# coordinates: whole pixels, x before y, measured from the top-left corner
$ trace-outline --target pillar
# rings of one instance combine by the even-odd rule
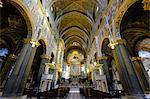
[[[114,56],[117,67],[117,69],[119,73],[120,77],[125,93],[131,95],[143,94],[143,91],[139,81],[135,72],[132,61],[131,62],[131,58],[127,49],[126,50],[125,41],[121,39],[117,39],[119,40],[116,40],[116,42],[110,43],[110,47],[112,48],[113,57]]]
[[[7,81],[3,91],[3,96],[5,97],[14,96],[18,96],[23,95],[23,93],[25,86],[28,76],[29,73],[32,65],[33,60],[35,55],[36,49],[38,45],[38,43],[37,42],[32,40],[28,38],[24,40],[24,44],[25,43],[15,63],[15,66],[13,71],[10,77]]]
[[[54,86],[54,89],[57,83],[58,77],[58,70],[56,69],[54,69],[53,80],[54,84],[53,88]]]
[[[150,79],[141,61],[141,58],[139,57],[132,57],[132,60],[134,64],[134,67],[136,71],[137,76],[141,84],[143,89],[145,90],[143,91],[147,91],[150,90]]]
[[[16,55],[12,54],[10,54],[5,64],[3,69],[2,70],[0,74],[0,83],[2,86],[3,87],[9,75],[11,69],[12,69],[14,62],[15,64],[16,59]]]
[[[111,89],[112,91],[113,89],[112,84],[112,80],[109,73],[109,67],[107,62],[107,58],[109,57],[105,56],[101,56],[103,57],[98,57],[99,63],[103,63],[104,64],[103,67],[104,73],[106,76],[108,87],[110,92]]]
[[[40,87],[40,83],[42,74],[44,74],[45,70],[45,63],[51,62],[50,61],[50,59],[51,57],[44,54],[40,56],[42,57],[40,58],[42,58],[39,70],[37,80],[38,86],[37,84],[38,89]]]

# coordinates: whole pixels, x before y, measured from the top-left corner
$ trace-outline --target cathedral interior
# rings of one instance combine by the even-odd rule
[[[120,99],[150,99],[150,0],[0,0],[0,98],[3,99],[74,99],[113,99],[111,98]]]

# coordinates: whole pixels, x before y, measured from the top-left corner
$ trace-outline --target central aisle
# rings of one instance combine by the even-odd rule
[[[75,87],[71,88],[70,89],[68,96],[67,95],[66,99],[83,99],[83,98],[80,93],[79,88],[73,88]]]

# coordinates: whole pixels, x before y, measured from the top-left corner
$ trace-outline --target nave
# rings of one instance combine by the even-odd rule
[[[85,99],[100,98],[123,98],[127,99],[150,98],[150,0],[0,0],[0,98],[20,99],[21,98],[51,98],[81,98]]]

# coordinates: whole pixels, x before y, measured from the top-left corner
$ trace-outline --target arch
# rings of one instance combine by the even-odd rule
[[[139,1],[133,3],[127,10],[122,17],[122,18],[119,25],[120,30],[120,34],[122,38],[126,40],[126,47],[129,53],[130,57],[132,57],[133,63],[134,69],[136,73],[136,75],[143,90],[145,91],[150,88],[148,74],[145,70],[141,60],[143,59],[138,59],[137,63],[136,65],[135,62],[134,58],[137,57],[139,58],[138,52],[139,50],[137,44],[146,38],[150,38],[150,29],[148,23],[149,25],[149,11],[144,10],[143,5],[144,5],[141,0],[137,0]],[[140,64],[138,66],[137,68],[137,64]]]
[[[127,41],[127,47],[132,57],[139,55],[138,54],[136,50],[137,48],[136,49],[137,42],[150,37],[149,32],[149,26],[147,22],[147,20],[149,17],[149,12],[144,10],[143,5],[144,4],[140,1],[136,1],[138,2],[134,2],[127,10],[122,17],[122,20],[120,22],[120,33],[121,37]],[[134,15],[133,13],[134,11]]]
[[[65,44],[64,39],[60,38],[59,39],[59,44],[63,46],[61,46],[63,50],[65,48]]]
[[[6,1],[8,2],[12,4],[12,5],[16,7],[16,9],[18,9],[25,20],[27,25],[28,32],[28,36],[27,37],[31,38],[33,33],[36,33],[34,28],[32,27],[35,27],[34,21],[33,17],[31,13],[28,9],[29,9],[22,0],[12,0],[10,1]]]
[[[75,12],[73,11],[74,12],[69,12],[65,14],[60,18],[57,20],[56,19],[56,23],[55,21],[57,28],[59,23],[60,25],[61,21],[62,23],[65,18],[66,20],[66,16],[68,18],[69,16],[71,20],[72,17],[72,14],[70,13],[77,13],[78,16],[75,18],[82,19],[82,21],[86,22],[85,23],[90,25],[90,27],[95,26],[95,24],[86,16],[76,11]],[[79,20],[74,20],[77,21]],[[62,19],[62,17],[63,17],[63,18]],[[83,23],[82,22],[82,24],[83,24]]]
[[[30,18],[29,17],[28,12],[30,12],[25,9],[25,4],[23,7],[23,3],[24,4],[22,0],[2,0],[3,6],[1,9],[2,13],[2,19],[6,20],[2,24],[6,24],[3,27],[2,26],[0,30],[2,37],[1,37],[3,45],[5,46],[5,44],[10,47],[11,51],[9,54],[10,58],[13,54],[13,58],[14,57],[18,56],[21,50],[22,47],[23,49],[23,44],[22,40],[27,37],[27,38],[31,38],[34,28],[33,24]],[[8,78],[8,74],[10,73],[13,68],[14,65],[16,61],[15,57],[12,62],[9,57],[6,60],[6,62],[0,76],[2,77],[2,83],[5,84],[5,80]],[[7,66],[8,64],[9,62],[9,67]],[[9,23],[7,24],[4,23]],[[4,87],[3,85],[2,87]]]
[[[66,35],[66,36],[62,38],[65,40],[67,40],[69,37],[76,36],[82,39],[83,39],[84,43],[86,40],[83,35],[80,35],[74,32],[71,32],[70,35]]]
[[[78,26],[70,26],[66,28],[62,31],[61,30],[60,36],[62,37],[65,33],[65,32],[70,30],[68,29],[76,28],[84,32],[89,39],[90,33],[88,31],[88,34],[85,30]]]
[[[50,63],[52,63],[54,59],[54,57],[55,57],[53,52],[52,51],[51,56]]]
[[[109,55],[109,52],[111,52],[107,50],[112,50],[108,47],[109,43],[110,43],[108,38],[104,38],[106,39],[103,39],[101,51],[102,53],[102,55]]]
[[[69,36],[67,40],[65,40],[65,44],[69,41],[73,40],[74,39],[78,39],[80,42],[85,43],[86,43],[81,37],[75,36],[70,36],[70,38]]]
[[[86,17],[87,19],[91,19],[89,20],[92,25],[93,25],[93,19],[92,18],[88,16],[89,15],[85,13],[77,10],[72,10],[70,11],[62,13],[59,17],[58,15],[58,19],[57,17],[56,19],[58,23],[62,18],[60,18],[68,14],[75,12],[81,14],[81,15]]]
[[[0,41],[1,42],[2,42],[1,44],[3,44],[4,41],[6,43],[8,44],[5,44],[11,51],[14,45],[15,45],[13,39],[9,36],[5,35],[1,35],[2,40],[1,38]],[[0,46],[2,47],[3,45]]]
[[[69,43],[68,42],[66,47],[67,49],[69,45],[70,46],[73,42],[76,42],[80,44],[78,45],[82,47],[82,43],[79,41],[75,39],[73,40],[72,39]]]
[[[38,41],[43,48],[43,54],[46,54],[46,44],[44,40],[42,39],[41,39]]]
[[[86,51],[81,47],[77,46],[70,46],[67,50],[66,48],[65,55],[66,56],[68,56],[69,52],[73,50],[77,50],[82,53],[83,53],[84,57],[87,57]]]
[[[136,2],[138,1],[136,0],[125,0],[121,6],[116,14],[115,19],[114,17],[115,20],[116,32],[117,33],[113,34],[117,36],[118,34],[119,32],[120,34],[120,25],[123,17],[125,13],[130,6]]]
[[[99,48],[100,52],[98,56],[98,57],[102,57],[103,56],[102,53],[103,55],[102,48],[103,44],[105,39],[109,39],[108,36],[103,36],[105,37],[101,38]]]

